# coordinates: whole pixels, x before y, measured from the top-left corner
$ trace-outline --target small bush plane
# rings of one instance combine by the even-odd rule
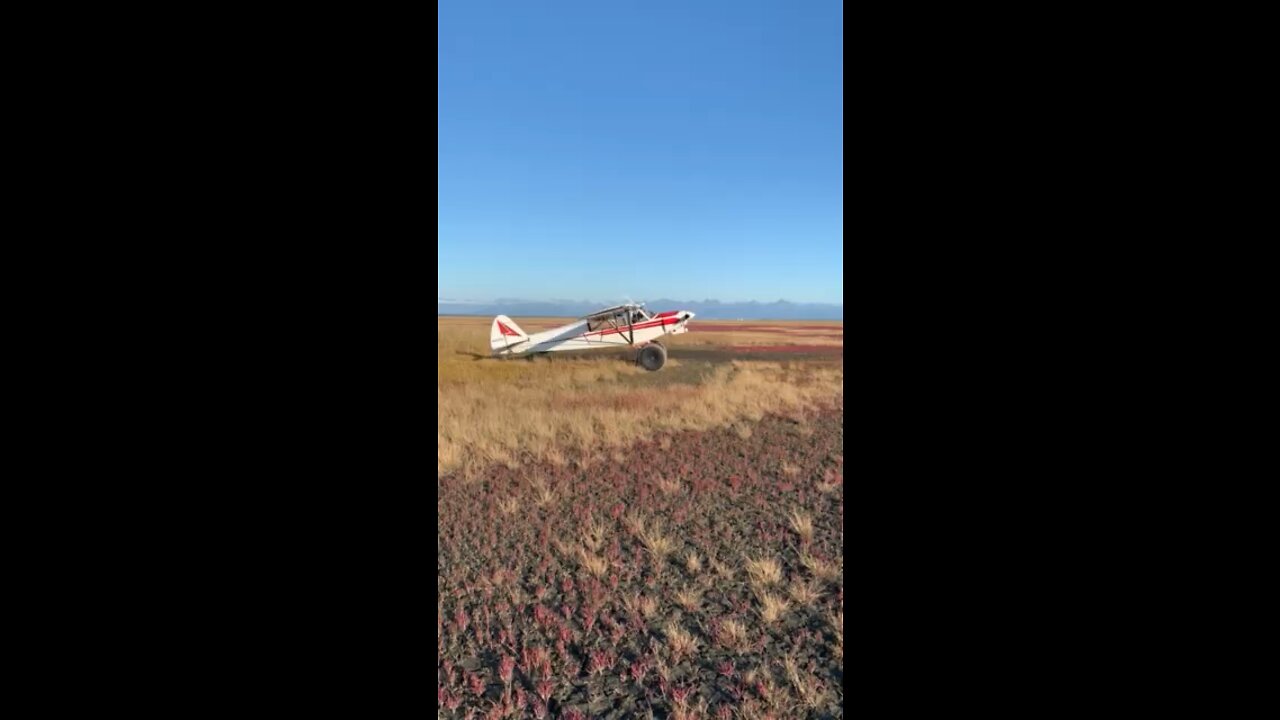
[[[637,362],[647,370],[656,371],[664,366],[667,354],[666,349],[657,339],[663,336],[687,332],[687,324],[696,314],[688,311],[670,311],[653,315],[645,310],[642,303],[627,303],[595,312],[566,325],[530,335],[521,330],[511,319],[504,315],[496,316],[491,327],[490,342],[492,354],[498,357],[518,356],[551,352],[629,346],[639,348]]]

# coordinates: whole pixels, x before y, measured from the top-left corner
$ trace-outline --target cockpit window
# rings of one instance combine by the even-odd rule
[[[594,318],[588,320],[588,331],[593,332],[606,329],[617,328],[625,328],[630,324],[638,324],[649,320],[650,316],[642,309],[620,311],[608,316]]]

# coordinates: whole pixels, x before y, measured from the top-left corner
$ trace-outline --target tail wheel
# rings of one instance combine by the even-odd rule
[[[667,356],[666,348],[659,344],[650,344],[642,348],[639,354],[638,359],[639,364],[648,371],[656,371],[662,368],[665,364]]]

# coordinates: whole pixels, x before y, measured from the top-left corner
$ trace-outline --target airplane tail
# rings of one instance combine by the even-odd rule
[[[511,319],[504,315],[500,315],[495,318],[491,327],[490,338],[491,349],[495,354],[509,352],[521,352],[524,348],[520,346],[528,342],[529,337]]]

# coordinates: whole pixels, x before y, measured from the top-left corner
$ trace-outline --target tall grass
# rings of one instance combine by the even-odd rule
[[[620,355],[602,351],[600,357],[498,360],[487,357],[488,320],[440,319],[438,341],[437,432],[438,474],[467,471],[498,462],[516,466],[526,459],[557,460],[565,450],[590,460],[605,458],[612,450],[665,431],[712,429],[744,420],[758,420],[770,412],[795,413],[811,410],[843,397],[843,368],[839,366],[735,361],[718,366],[697,385],[638,382],[647,373]]]

